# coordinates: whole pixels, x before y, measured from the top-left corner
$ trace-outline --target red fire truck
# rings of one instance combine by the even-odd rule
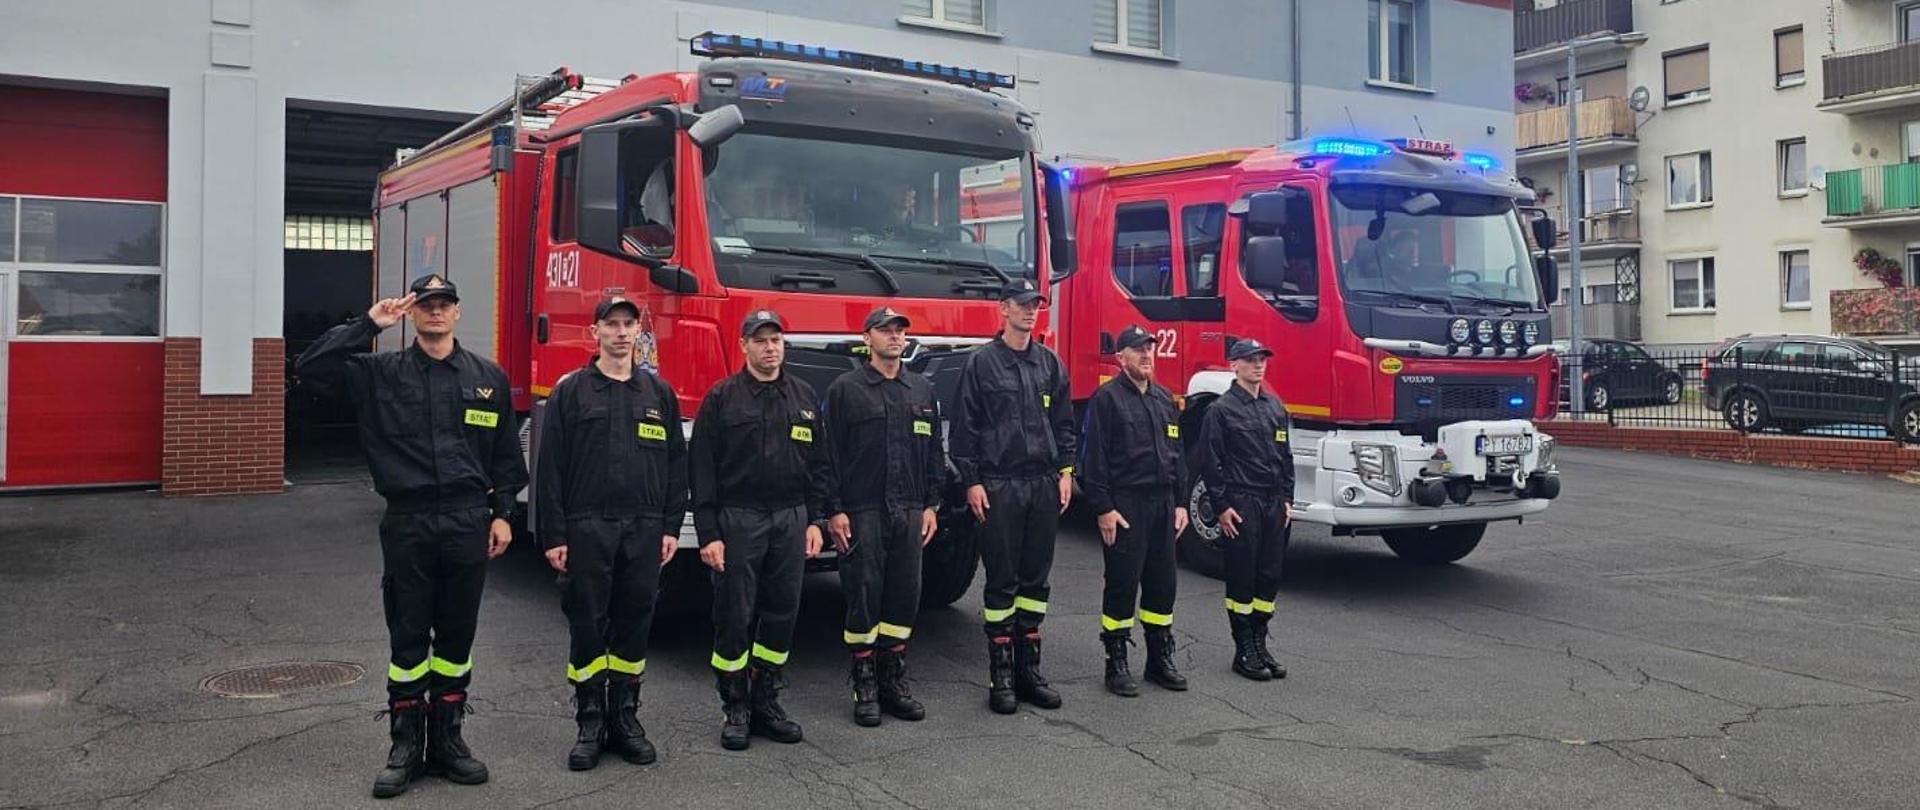
[[[1056,327],[1078,399],[1118,372],[1110,337],[1136,321],[1159,336],[1157,376],[1184,399],[1184,435],[1191,444],[1205,409],[1233,381],[1224,350],[1236,338],[1255,337],[1276,351],[1266,380],[1295,417],[1296,517],[1344,535],[1380,535],[1401,557],[1424,562],[1454,562],[1474,549],[1489,523],[1540,513],[1560,491],[1551,439],[1529,420],[1550,414],[1558,382],[1547,309],[1558,290],[1552,259],[1533,254],[1518,206],[1533,195],[1484,156],[1459,154],[1446,142],[1324,138],[1268,148],[1234,150],[1126,165],[1069,168],[1081,269],[1056,290]],[[1220,533],[1194,484],[1191,531],[1179,546],[1199,568],[1218,568]],[[1554,244],[1553,222],[1534,218],[1531,236],[1545,250]]]
[[[862,363],[860,326],[867,312],[884,301],[915,323],[907,365],[930,376],[943,400],[953,396],[964,353],[997,333],[997,293],[1008,280],[1027,277],[1044,284],[1069,271],[1074,257],[1066,191],[1054,170],[1037,159],[1034,117],[997,91],[1014,87],[1009,75],[776,41],[707,33],[691,40],[693,53],[711,58],[692,71],[596,82],[565,70],[517,84],[513,97],[408,157],[380,177],[376,203],[378,293],[390,297],[422,274],[441,272],[461,286],[464,315],[455,332],[464,345],[495,357],[510,375],[524,443],[531,454],[542,399],[559,377],[585,364],[596,345],[589,332],[594,305],[605,296],[624,295],[641,305],[640,356],[675,387],[689,416],[711,385],[742,367],[736,327],[751,309],[774,308],[787,321],[788,368],[823,392],[835,376]],[[965,592],[977,557],[967,521],[955,510],[926,552],[926,602],[945,605]],[[384,340],[412,340],[404,331]]]

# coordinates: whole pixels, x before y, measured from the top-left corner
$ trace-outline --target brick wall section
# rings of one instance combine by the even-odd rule
[[[1754,464],[1884,475],[1920,470],[1920,448],[1884,441],[1740,434],[1731,430],[1618,427],[1601,422],[1540,421],[1536,425],[1566,446],[1595,447],[1641,451]]]
[[[284,343],[276,337],[253,340],[253,394],[244,396],[203,396],[199,393],[201,347],[199,338],[169,338],[165,339],[161,490],[165,497],[181,497],[282,492],[284,488]]]

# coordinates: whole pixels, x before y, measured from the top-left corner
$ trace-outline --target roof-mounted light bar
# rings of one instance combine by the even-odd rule
[[[764,39],[709,32],[692,37],[689,50],[696,56],[717,57],[756,57],[831,65],[930,79],[982,89],[1014,89],[1016,76],[856,52]]]

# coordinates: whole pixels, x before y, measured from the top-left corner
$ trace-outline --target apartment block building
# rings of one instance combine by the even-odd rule
[[[1663,347],[1705,346],[1727,336],[1766,331],[1856,334],[1892,343],[1920,343],[1912,285],[1920,265],[1920,0],[1522,0],[1515,17],[1516,167],[1564,230],[1581,230],[1584,331],[1588,336],[1625,338]],[[1567,104],[1577,105],[1579,183],[1567,180]],[[1579,41],[1576,71],[1568,75],[1568,42]],[[1579,221],[1569,221],[1567,200],[1579,195]],[[1567,278],[1565,241],[1556,252]],[[1565,303],[1557,324],[1565,331]]]

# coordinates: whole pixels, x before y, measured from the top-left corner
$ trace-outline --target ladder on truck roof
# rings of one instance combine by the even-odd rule
[[[516,76],[516,93],[429,143],[415,150],[401,150],[395,165],[400,166],[472,137],[498,124],[512,123],[522,131],[539,132],[547,130],[561,114],[635,78],[631,75],[619,80],[582,76],[563,66],[550,74],[539,76]]]

